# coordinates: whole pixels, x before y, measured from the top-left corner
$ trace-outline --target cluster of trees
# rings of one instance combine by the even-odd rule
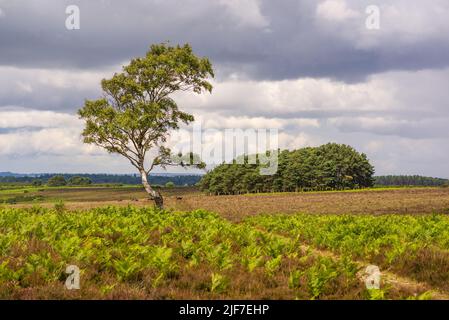
[[[449,180],[445,179],[429,177],[422,176],[416,175],[390,175],[386,176],[379,176],[375,177],[375,184],[381,186],[444,186],[449,185]]]
[[[127,184],[134,185],[141,184],[141,176],[136,174],[123,175],[101,174],[58,174],[58,176],[62,176],[67,182],[76,177],[84,178],[89,180],[94,184]],[[150,175],[149,180],[156,185],[165,185],[170,182],[177,186],[194,185],[200,181],[202,175]],[[47,184],[50,179],[56,175],[54,174],[40,174],[42,175],[18,176],[10,176],[0,177],[0,183],[32,184],[36,186]],[[74,184],[78,186],[78,183]]]
[[[92,184],[92,180],[91,179],[87,177],[75,176],[71,177],[67,181],[63,175],[57,175],[52,177],[48,180],[47,185],[53,187],[64,186],[68,185],[73,186],[84,186]]]
[[[373,175],[374,169],[364,153],[359,153],[349,145],[330,143],[319,147],[309,147],[291,151],[285,150],[279,152],[278,169],[275,175],[261,175],[259,170],[262,165],[258,162],[254,164],[237,164],[234,160],[233,164],[223,164],[218,166],[204,176],[199,184],[202,190],[214,194],[232,194],[266,192],[310,191],[315,190],[335,190],[371,187],[374,183]]]

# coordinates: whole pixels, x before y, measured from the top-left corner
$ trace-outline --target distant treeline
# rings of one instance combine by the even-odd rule
[[[95,184],[141,184],[141,177],[138,175],[122,175],[100,174],[60,174],[68,181],[74,177],[83,177],[88,178]],[[149,179],[153,185],[164,185],[168,182],[173,182],[176,186],[190,185],[194,185],[200,181],[201,177],[200,175],[173,175],[168,176],[156,175],[150,175]],[[37,181],[42,181],[43,184],[47,184],[50,179],[56,175],[54,174],[42,174],[42,175],[18,177],[10,176],[0,177],[0,183],[14,183],[31,184]]]
[[[449,180],[447,179],[428,177],[416,175],[389,175],[387,176],[379,176],[375,177],[375,184],[381,186],[438,186],[449,185]]]
[[[374,168],[369,162],[365,154],[359,153],[348,145],[331,143],[318,147],[308,147],[292,151],[284,150],[280,152],[277,172],[273,175],[261,175],[259,169],[263,166],[259,162],[255,164],[222,164],[206,174],[200,182],[200,188],[204,191],[214,194],[232,194],[266,192],[302,191],[323,190],[337,190],[370,187],[374,184]]]

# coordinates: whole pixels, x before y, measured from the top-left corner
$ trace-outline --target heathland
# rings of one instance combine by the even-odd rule
[[[93,298],[208,299],[223,298],[264,299],[443,299],[449,298],[449,217],[449,188],[392,188],[326,192],[271,193],[227,196],[211,196],[201,193],[194,188],[167,188],[161,190],[167,200],[165,210],[154,209],[141,187],[100,187],[90,186],[57,188],[37,187],[6,188],[0,192],[0,264],[0,298]],[[377,265],[382,272],[380,289],[366,289],[363,272],[368,265]],[[77,265],[80,270],[80,290],[68,290],[65,286],[67,265]]]

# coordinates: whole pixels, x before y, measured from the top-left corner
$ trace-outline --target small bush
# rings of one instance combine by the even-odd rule
[[[166,183],[165,186],[167,188],[171,189],[175,187],[175,184],[171,181],[170,181]]]
[[[57,213],[59,214],[64,213],[64,212],[66,209],[65,203],[61,200],[60,200],[54,204],[54,208]]]

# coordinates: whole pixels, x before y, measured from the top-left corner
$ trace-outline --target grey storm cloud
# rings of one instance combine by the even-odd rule
[[[113,71],[99,71],[85,72],[78,70],[35,69],[8,67],[0,66],[0,106],[4,107],[9,106],[42,110],[55,110],[73,112],[82,106],[84,99],[95,98],[100,95],[100,89],[99,82],[102,78],[110,75]]]
[[[235,0],[192,0],[176,1],[172,0],[98,1],[77,0],[63,1],[40,0],[36,1],[13,0],[0,2],[3,14],[0,20],[0,65],[47,68],[95,68],[119,64],[145,52],[150,43],[168,41],[175,43],[190,42],[198,54],[207,56],[224,71],[220,76],[239,70],[244,76],[254,79],[278,80],[302,77],[328,77],[351,82],[360,81],[369,75],[390,70],[418,70],[426,68],[441,68],[449,65],[449,39],[442,31],[449,30],[443,22],[440,30],[430,30],[428,34],[407,32],[407,22],[413,30],[415,22],[404,1],[377,1],[385,12],[385,24],[377,34],[364,31],[366,18],[365,9],[372,1],[347,1],[346,7],[333,8],[338,1],[332,0],[324,4],[337,13],[335,17],[324,14],[324,19],[316,12],[321,2],[305,0],[247,0],[255,5],[243,5]],[[414,12],[419,12],[432,23],[432,14],[449,14],[449,5],[439,0],[432,0],[413,7]],[[81,12],[81,29],[70,31],[65,29],[65,7],[73,4],[78,5]],[[397,2],[398,7],[390,7]]]

